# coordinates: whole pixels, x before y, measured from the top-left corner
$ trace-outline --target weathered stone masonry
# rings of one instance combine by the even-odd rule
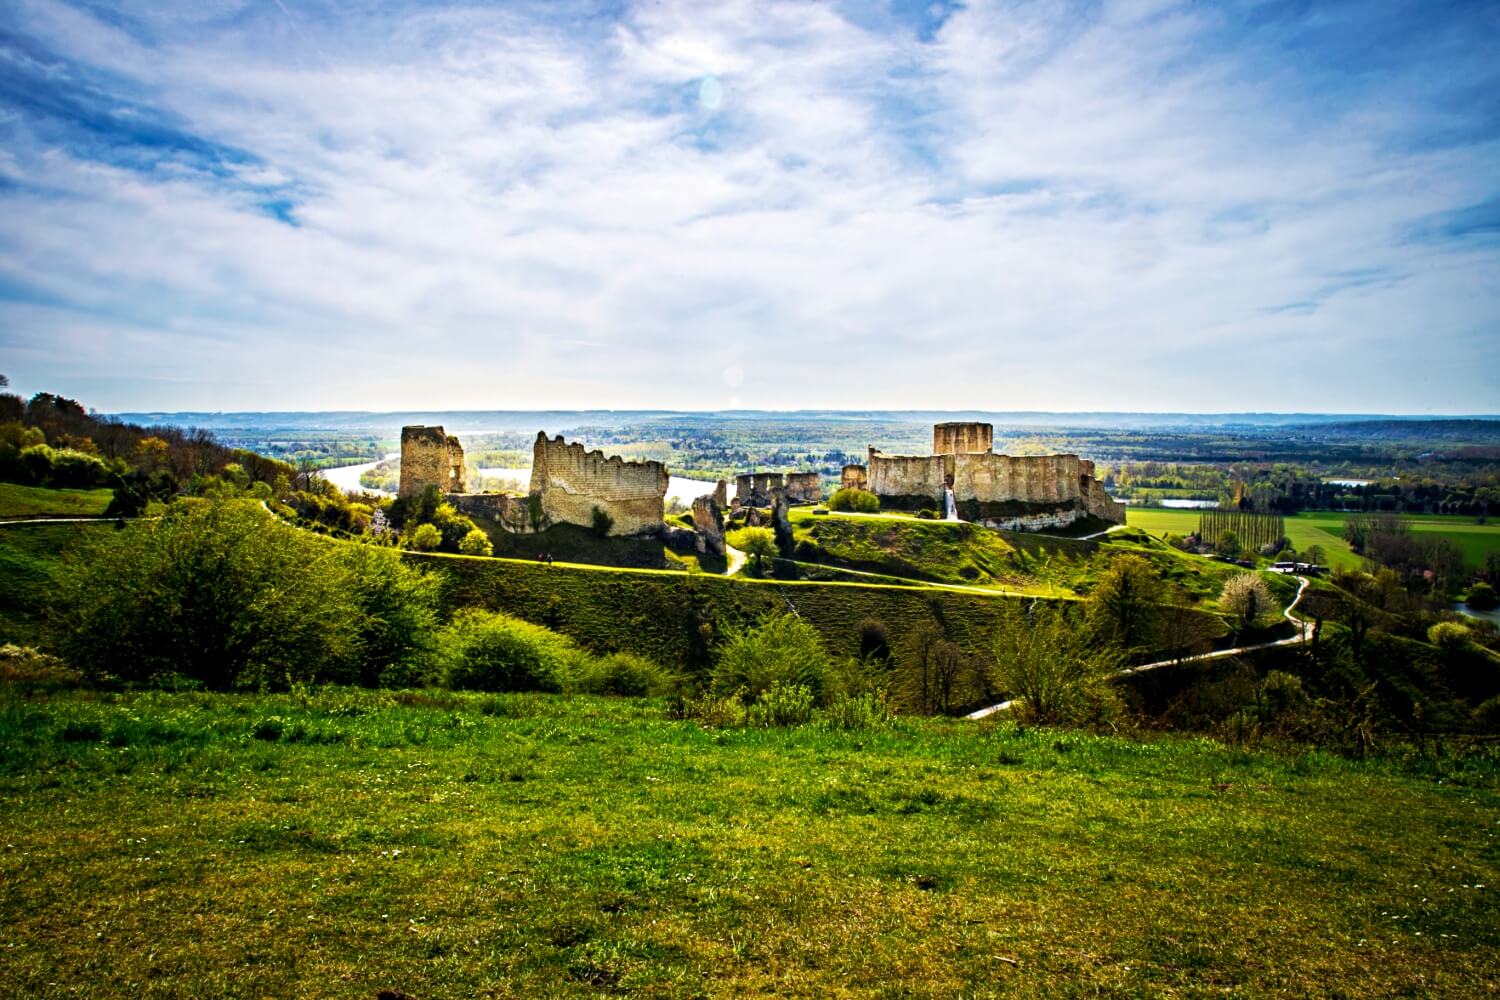
[[[402,427],[401,435],[401,460],[398,492],[401,497],[419,494],[429,486],[436,486],[441,493],[463,493],[467,490],[465,464],[463,450],[457,438],[446,434],[442,426],[432,427],[414,425]]]
[[[613,519],[611,535],[628,535],[655,532],[662,526],[663,503],[669,484],[668,471],[660,461],[628,462],[617,456],[605,457],[601,451],[588,451],[580,444],[569,444],[559,435],[553,440],[540,431],[534,445],[530,493],[539,497],[547,523],[565,522],[587,526],[593,524],[593,511],[597,506]]]
[[[988,424],[942,424],[934,428],[934,447],[944,449],[930,456],[887,456],[870,447],[867,470],[869,489],[881,497],[883,506],[899,509],[944,509],[944,489],[951,485],[961,518],[1004,528],[1032,529],[1064,526],[1090,514],[1114,523],[1124,523],[1125,506],[1114,501],[1094,478],[1094,464],[1071,454],[1015,457],[995,454],[989,450],[993,432]]]

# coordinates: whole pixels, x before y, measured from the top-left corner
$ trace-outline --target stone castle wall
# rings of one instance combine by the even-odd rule
[[[870,448],[866,473],[870,490],[881,497],[884,505],[899,509],[943,509],[945,487],[951,485],[961,518],[1001,527],[1015,526],[1020,530],[1064,526],[1088,514],[1116,523],[1124,523],[1125,506],[1113,500],[1094,477],[1095,464],[1071,454],[1040,456],[1011,456],[994,454],[988,447],[993,435],[989,424],[939,424],[934,427],[934,449],[947,449],[929,456],[888,456]]]
[[[987,423],[971,422],[935,423],[933,430],[933,454],[938,455],[946,455],[972,453],[987,453],[992,451],[993,443],[993,427]]]
[[[788,499],[794,502],[805,502],[816,503],[822,499],[822,489],[820,477],[816,472],[787,473],[785,483]]]
[[[414,425],[401,428],[401,462],[398,492],[401,497],[419,494],[429,486],[436,486],[441,493],[463,493],[467,491],[465,464],[463,450],[457,438],[446,434],[443,427]]]
[[[528,498],[495,493],[450,493],[444,498],[461,513],[469,517],[486,518],[497,522],[507,531],[514,534],[527,534],[535,530],[530,521]]]
[[[843,467],[841,476],[840,487],[846,489],[868,490],[868,485],[867,467],[863,465],[850,464]]]
[[[739,506],[748,506],[765,507],[771,504],[771,495],[773,490],[784,486],[784,477],[782,473],[754,473],[740,474],[736,476],[736,489],[735,504]]]
[[[628,462],[617,456],[605,457],[601,451],[588,451],[579,443],[568,444],[560,435],[552,440],[539,431],[534,447],[530,493],[540,497],[544,515],[549,523],[563,522],[591,526],[595,506],[603,510],[613,519],[611,535],[630,535],[659,531],[663,522],[663,504],[669,481],[668,471],[660,461]]]

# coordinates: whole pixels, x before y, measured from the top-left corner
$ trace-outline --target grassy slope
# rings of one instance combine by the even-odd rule
[[[1058,996],[1485,996],[1500,988],[1496,777],[1492,766],[1424,778],[1377,763],[1236,753],[1199,740],[1140,743],[956,722],[908,722],[889,732],[705,731],[638,702],[526,697],[449,698],[411,706],[381,695],[331,691],[307,699],[156,694],[115,699],[62,695],[43,702],[0,695],[0,806],[8,820],[0,866],[0,977],[19,995],[122,996],[368,996],[389,987],[420,997],[595,995],[603,986],[652,997],[969,995]]]
[[[103,515],[113,496],[113,491],[109,489],[82,490],[76,489],[52,489],[24,486],[11,483],[0,483],[0,517],[68,516],[83,517]]]
[[[47,598],[51,595],[53,576],[63,553],[79,540],[93,533],[116,530],[112,524],[106,522],[97,524],[46,524],[0,527],[0,644],[11,642],[24,645],[34,645],[42,640]]]
[[[996,587],[1012,592],[1050,596],[1069,596],[1089,593],[1114,555],[1125,551],[1148,559],[1163,577],[1179,585],[1197,600],[1215,601],[1225,578],[1236,570],[1197,556],[1182,553],[1141,532],[1115,533],[1095,542],[1044,535],[995,531],[970,524],[887,518],[864,518],[794,512],[793,523],[797,540],[816,543],[820,562],[947,583]]]
[[[1354,515],[1335,512],[1307,512],[1284,519],[1288,538],[1299,551],[1315,544],[1322,546],[1331,566],[1358,569],[1363,561],[1352,552],[1342,537],[1345,521]],[[1500,552],[1500,524],[1477,524],[1472,518],[1450,515],[1422,515],[1409,517],[1413,532],[1447,538],[1457,545],[1471,567],[1480,567],[1489,553]],[[1145,509],[1129,508],[1127,524],[1140,527],[1159,538],[1167,533],[1188,534],[1197,529],[1199,513],[1192,511]]]

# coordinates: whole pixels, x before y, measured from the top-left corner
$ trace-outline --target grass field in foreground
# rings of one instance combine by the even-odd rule
[[[665,718],[654,703],[527,696],[397,695],[331,690],[296,696],[0,694],[0,807],[7,819],[0,859],[0,978],[21,996],[367,996],[394,987],[415,997],[584,996],[611,990],[652,997],[789,996],[1493,995],[1499,986],[1500,799],[1493,765],[1445,758],[1443,774],[1404,772],[1394,764],[1231,752],[1205,741],[1136,742],[954,721],[914,721],[878,731],[711,731]]]
[[[1443,537],[1457,545],[1471,569],[1482,566],[1488,553],[1500,552],[1500,524],[1477,524],[1474,518],[1454,515],[1406,515],[1413,533]],[[1316,544],[1322,546],[1330,566],[1357,569],[1363,561],[1350,550],[1342,535],[1346,519],[1360,515],[1337,512],[1306,512],[1284,518],[1288,538],[1299,551]],[[1127,523],[1158,537],[1171,533],[1186,535],[1196,530],[1199,519],[1198,511],[1133,508],[1127,510]]]
[[[11,483],[0,483],[0,517],[64,516],[85,517],[102,515],[112,500],[113,491],[109,489],[80,490],[76,489],[52,489],[24,486]]]

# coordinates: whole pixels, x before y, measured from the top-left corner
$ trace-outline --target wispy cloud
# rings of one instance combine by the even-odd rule
[[[1500,246],[1493,237],[1500,147],[1492,47],[1500,20],[1482,5],[1089,3],[855,4],[770,3],[516,4],[500,10],[389,3],[338,14],[322,3],[73,4],[19,0],[0,15],[0,342],[17,387],[71,392],[107,408],[662,405],[852,406],[1496,411],[1500,398]]]

